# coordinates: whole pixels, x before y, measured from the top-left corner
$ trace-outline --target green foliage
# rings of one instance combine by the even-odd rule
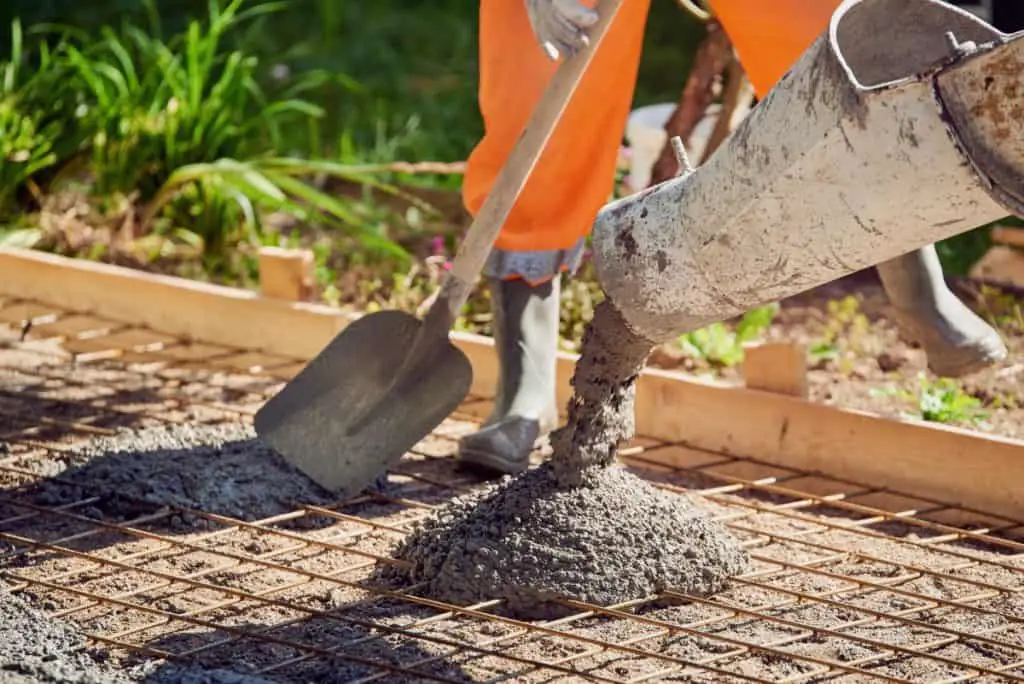
[[[356,234],[365,249],[403,259],[409,255],[365,220],[361,207],[347,202],[302,181],[302,176],[319,175],[362,182],[389,191],[387,187],[363,175],[374,167],[355,168],[330,162],[285,158],[265,158],[246,162],[224,158],[210,163],[198,163],[179,167],[167,180],[148,208],[147,222],[167,205],[171,205],[170,218],[177,216],[179,225],[192,225],[191,231],[217,254],[228,246],[231,240],[258,243],[262,226],[260,210],[285,213],[301,221],[345,227]],[[224,225],[239,227],[245,235],[225,236]]]
[[[913,389],[904,389],[890,388],[873,392],[877,396],[895,396],[909,402],[916,407],[913,416],[930,422],[969,424],[977,424],[988,416],[982,409],[982,402],[964,390],[955,379],[949,378],[930,379],[923,373],[919,373],[917,387]]]
[[[855,295],[849,295],[841,299],[829,301],[827,305],[828,316],[823,331],[819,337],[808,349],[809,356],[816,363],[834,363],[841,372],[851,372],[855,358],[859,356],[876,354],[881,350],[875,349],[870,332],[870,321],[860,309],[860,301]]]
[[[1024,308],[1022,308],[1021,299],[1012,292],[1006,292],[999,288],[987,285],[982,285],[978,294],[981,312],[990,325],[1009,334],[1018,335],[1024,334]]]
[[[684,335],[679,340],[679,344],[687,354],[704,362],[713,367],[732,367],[742,362],[744,355],[744,344],[758,340],[767,331],[779,310],[777,302],[772,304],[752,309],[745,313],[734,329],[724,323],[718,322]]]
[[[192,21],[184,32],[165,42],[129,22],[119,32],[104,27],[98,41],[81,45],[69,44],[64,51],[72,81],[69,85],[81,96],[80,124],[89,130],[96,193],[138,190],[143,200],[150,198],[178,167],[227,157],[239,159],[281,147],[281,127],[296,124],[296,116],[320,117],[324,111],[311,103],[294,97],[268,101],[256,79],[258,58],[239,50],[224,50],[223,37],[251,18],[283,9],[280,3],[266,3],[241,11],[243,0],[233,0],[223,10],[211,0],[208,22]]]
[[[300,95],[330,79],[311,71],[268,97],[259,81],[260,59],[232,45],[228,37],[247,24],[284,9],[282,2],[245,5],[245,0],[230,0],[226,6],[209,0],[206,20],[190,19],[181,31],[164,42],[156,9],[151,3],[148,32],[127,19],[118,30],[104,26],[95,35],[70,27],[39,26],[36,33],[46,36],[30,50],[23,44],[20,23],[13,25],[11,59],[2,65],[3,85],[0,102],[0,149],[6,162],[0,170],[0,212],[11,213],[21,187],[40,179],[36,174],[51,166],[62,171],[42,192],[59,191],[70,184],[98,198],[126,197],[141,204],[143,254],[148,258],[167,255],[175,244],[196,248],[207,266],[222,271],[239,244],[258,245],[264,230],[262,214],[281,212],[312,226],[333,227],[359,239],[361,248],[407,263],[409,256],[361,201],[327,193],[316,184],[335,178],[397,196],[397,189],[372,177],[385,169],[273,155],[286,147],[286,132],[322,118],[324,109]],[[37,230],[34,244],[23,230],[6,239],[29,245],[47,242]],[[25,53],[38,63],[32,77],[23,77]]]
[[[41,64],[38,70],[26,64],[22,28],[19,20],[14,20],[11,26],[11,46],[9,60],[0,63],[0,220],[8,217],[14,208],[14,199],[33,176],[55,164],[58,159],[52,140],[59,134],[60,123],[47,115],[46,109],[34,106],[33,98],[45,87],[44,80],[49,74],[48,66],[50,58],[48,50],[41,53]]]

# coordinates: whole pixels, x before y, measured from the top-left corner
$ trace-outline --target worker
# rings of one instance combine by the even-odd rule
[[[479,430],[459,440],[458,461],[498,473],[514,474],[524,470],[537,440],[556,427],[558,408],[555,395],[556,359],[559,336],[559,287],[561,273],[573,273],[580,262],[586,237],[598,212],[611,195],[620,141],[631,106],[650,0],[625,0],[499,235],[483,274],[492,297],[494,335],[500,370],[494,409]],[[597,21],[593,0],[481,0],[479,22],[479,104],[486,131],[468,158],[462,193],[467,211],[476,215],[561,59],[583,46],[588,28]],[[933,245],[878,266],[880,277],[905,336],[919,342],[927,354],[930,368],[941,376],[960,376],[990,365],[1007,355],[1001,337],[957,298],[946,286]],[[827,27],[839,0],[709,0],[710,7],[730,39],[758,97],[762,98]]]

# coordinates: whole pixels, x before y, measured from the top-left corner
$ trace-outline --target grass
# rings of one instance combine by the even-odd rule
[[[411,256],[388,234],[387,227],[369,217],[363,203],[325,192],[313,179],[334,178],[400,196],[400,191],[374,177],[381,167],[347,164],[328,159],[280,155],[289,144],[287,131],[312,129],[325,115],[324,108],[302,96],[324,82],[313,71],[270,93],[260,82],[260,58],[230,39],[251,24],[288,8],[277,2],[252,3],[232,0],[223,6],[210,0],[205,18],[189,20],[180,31],[164,39],[159,16],[151,2],[145,27],[126,19],[116,29],[106,25],[92,32],[55,24],[36,26],[37,41],[28,47],[19,21],[12,21],[10,57],[1,65],[4,74],[2,138],[13,142],[4,157],[19,164],[5,164],[4,215],[11,216],[20,197],[23,211],[34,199],[46,210],[41,196],[78,191],[98,206],[89,215],[102,221],[128,201],[140,216],[127,232],[160,244],[157,254],[166,255],[176,242],[195,248],[208,271],[229,278],[238,266],[237,248],[255,247],[269,239],[262,219],[270,213],[284,213],[305,224],[338,231],[340,238],[355,238],[359,249],[407,263]],[[48,236],[35,225],[19,229],[7,224],[6,243],[60,246],[60,236]],[[92,242],[86,254],[97,257],[116,245]],[[20,223],[39,224],[39,216],[28,213]]]

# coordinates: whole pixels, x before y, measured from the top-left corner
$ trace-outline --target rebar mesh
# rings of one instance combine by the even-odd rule
[[[568,602],[577,612],[560,620],[533,624],[502,617],[498,601],[465,607],[425,599],[414,587],[389,592],[366,581],[376,563],[393,563],[389,547],[435,506],[479,483],[455,470],[450,457],[459,435],[473,429],[487,402],[475,397],[393,469],[387,493],[301,507],[256,521],[143,501],[111,508],[116,491],[85,491],[79,481],[67,480],[66,454],[79,443],[126,428],[247,422],[267,397],[302,366],[300,360],[180,340],[137,327],[10,298],[0,302],[0,563],[8,587],[82,630],[92,640],[125,661],[153,657],[231,668],[281,681],[709,681],[1024,681],[1024,525],[1016,521],[868,486],[644,439],[622,452],[623,460],[657,485],[695,499],[726,522],[752,553],[753,568],[722,593],[707,599],[670,592],[611,607]],[[58,502],[39,499],[42,484],[77,493]]]

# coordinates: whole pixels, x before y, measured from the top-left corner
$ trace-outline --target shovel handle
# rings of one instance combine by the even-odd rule
[[[437,298],[426,316],[450,328],[467,300],[500,231],[508,217],[599,45],[614,19],[623,0],[598,0],[596,8],[600,20],[588,31],[589,44],[563,61],[549,82],[524,131],[508,158],[458,250],[451,269]]]

